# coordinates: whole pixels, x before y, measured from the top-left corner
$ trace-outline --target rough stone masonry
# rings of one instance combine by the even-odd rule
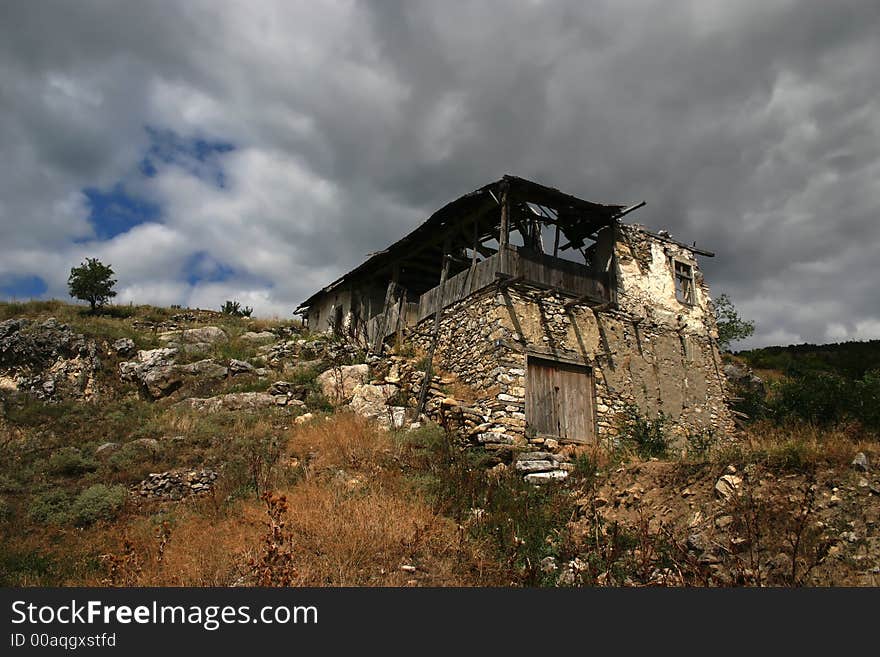
[[[650,418],[662,411],[679,434],[708,430],[728,433],[734,426],[726,402],[726,386],[716,341],[717,333],[706,287],[692,252],[684,246],[633,225],[622,225],[615,249],[619,268],[617,309],[592,308],[585,303],[573,304],[560,294],[523,285],[490,287],[443,310],[437,343],[436,364],[443,371],[453,373],[480,395],[478,405],[488,410],[492,427],[479,435],[479,442],[544,444],[544,438],[527,435],[525,408],[529,356],[582,364],[592,369],[595,393],[596,434],[599,440],[613,439],[618,432],[620,414],[631,405]],[[693,272],[694,286],[690,304],[677,299],[673,267],[676,262],[686,262]],[[411,341],[426,350],[432,339],[433,323],[429,319],[416,326]]]

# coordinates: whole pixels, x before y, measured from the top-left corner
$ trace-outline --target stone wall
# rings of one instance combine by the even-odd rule
[[[443,372],[453,373],[479,396],[474,404],[486,411],[488,422],[475,436],[481,443],[524,443],[528,437],[524,404],[528,355],[586,365],[593,370],[598,440],[612,439],[618,432],[620,414],[631,404],[651,418],[663,411],[680,435],[709,428],[726,433],[734,428],[726,402],[726,389],[715,339],[717,335],[707,289],[692,252],[674,242],[649,236],[637,226],[623,226],[616,248],[618,308],[595,311],[586,305],[564,306],[571,298],[519,284],[508,288],[490,287],[444,310],[434,364]],[[692,265],[696,286],[693,305],[676,300],[672,262],[675,257]],[[410,339],[419,347],[428,350],[434,323],[432,317],[415,327]],[[532,444],[544,444],[542,438],[532,437]]]

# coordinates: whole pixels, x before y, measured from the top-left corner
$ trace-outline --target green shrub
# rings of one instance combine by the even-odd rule
[[[0,493],[18,493],[23,491],[24,487],[20,481],[5,474],[0,474]]]
[[[12,514],[10,506],[6,500],[0,497],[0,522],[4,522],[10,518]]]
[[[573,474],[590,483],[594,482],[598,473],[598,464],[591,454],[587,453],[580,453],[575,456],[573,465],[574,469]]]
[[[497,459],[486,451],[474,449],[460,449],[443,429],[433,424],[426,425],[401,437],[413,452],[411,458],[417,472],[424,473],[419,481],[438,511],[455,519],[474,538],[492,549],[510,581],[529,586],[551,584],[550,578],[540,568],[541,560],[548,556],[571,558],[574,554],[566,523],[575,516],[574,500],[564,484],[535,485],[525,482],[521,474],[509,469],[498,475],[487,476],[487,466]]]
[[[699,459],[706,458],[717,442],[717,438],[713,429],[702,429],[702,430],[691,432],[686,437],[688,457],[695,457]]]
[[[78,526],[90,525],[101,519],[111,519],[115,517],[127,498],[128,492],[125,486],[119,485],[109,487],[103,484],[95,484],[82,491],[73,502],[70,511],[71,520]]]
[[[97,468],[97,464],[90,459],[85,457],[81,451],[75,447],[64,447],[51,455],[48,461],[48,469],[51,474],[70,476],[84,474],[82,473],[93,471]]]
[[[661,410],[655,420],[643,416],[635,406],[627,406],[620,421],[621,436],[624,443],[633,447],[638,455],[644,458],[659,457],[667,456],[671,443],[671,439],[667,433],[667,426],[668,420]]]
[[[322,392],[313,390],[308,393],[305,400],[306,407],[311,411],[328,412],[332,412],[334,408],[332,404]]]
[[[29,506],[28,513],[29,517],[34,521],[51,524],[63,524],[69,521],[70,517],[70,513],[71,499],[67,492],[61,489],[54,489],[47,492],[36,495],[32,500]]]

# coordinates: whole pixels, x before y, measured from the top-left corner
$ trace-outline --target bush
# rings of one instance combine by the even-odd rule
[[[525,482],[521,474],[510,470],[496,476],[487,475],[486,467],[493,457],[489,454],[475,449],[461,450],[439,426],[428,424],[404,437],[422,457],[417,469],[428,471],[427,490],[438,511],[453,518],[466,529],[471,537],[489,546],[495,552],[495,560],[505,569],[507,580],[530,586],[552,584],[539,565],[546,556],[564,558],[573,556],[567,523],[575,514],[574,500],[564,485],[536,486]]]
[[[51,455],[48,461],[48,469],[50,473],[58,475],[71,476],[93,471],[97,468],[97,464],[93,461],[83,456],[82,452],[77,447],[66,447],[57,451]]]
[[[125,486],[119,485],[109,487],[102,484],[96,484],[82,491],[73,502],[70,511],[70,518],[76,525],[81,526],[89,525],[101,519],[111,519],[115,517],[127,498],[128,492]]]
[[[775,419],[782,421],[790,419],[800,419],[822,425],[828,425],[843,419],[852,401],[853,392],[851,383],[841,377],[830,374],[818,374],[784,382],[775,387],[770,406]]]
[[[254,309],[246,306],[242,307],[238,301],[231,300],[227,300],[220,309],[222,313],[236,317],[250,317]]]
[[[620,428],[624,444],[632,446],[638,455],[644,458],[659,457],[666,456],[670,448],[671,440],[667,433],[666,425],[668,421],[662,411],[658,413],[657,418],[653,420],[641,415],[637,407],[629,405],[624,411],[620,424]]]
[[[69,521],[70,515],[71,498],[63,489],[54,489],[47,492],[35,496],[29,505],[28,514],[31,519],[38,522],[53,524],[63,524]]]
[[[9,519],[12,515],[10,506],[6,500],[0,497],[0,522],[3,522]]]
[[[703,459],[707,457],[717,441],[714,430],[710,429],[703,429],[703,430],[691,432],[686,437],[688,457],[695,457],[699,459]]]

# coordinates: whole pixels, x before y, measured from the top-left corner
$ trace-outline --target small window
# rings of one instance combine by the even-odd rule
[[[674,260],[674,269],[676,297],[678,301],[691,305],[695,303],[693,269],[692,265],[676,260]]]

